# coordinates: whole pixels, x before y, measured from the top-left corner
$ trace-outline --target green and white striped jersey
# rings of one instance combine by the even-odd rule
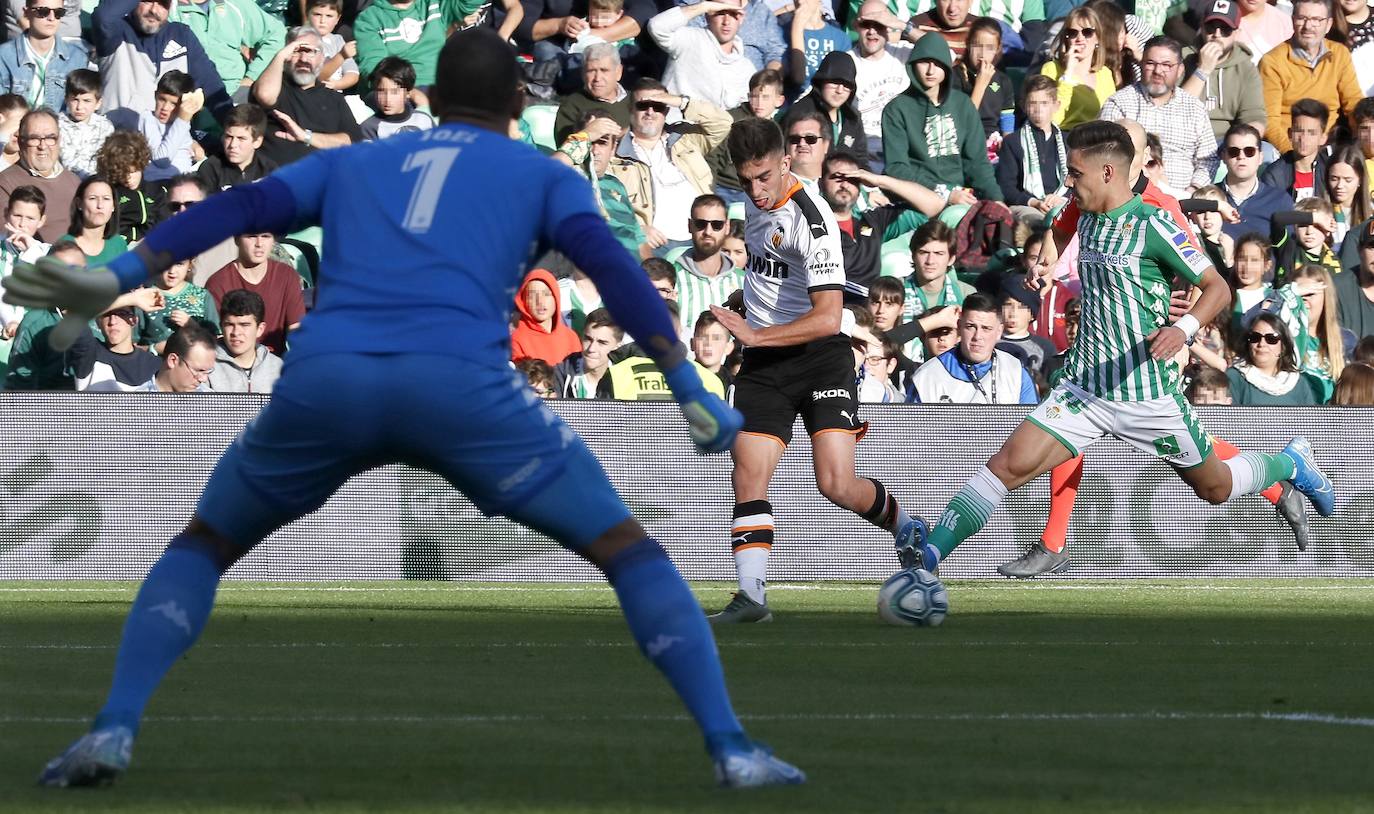
[[[735,268],[728,257],[722,257],[723,263],[721,271],[712,278],[699,273],[689,251],[676,262],[677,277],[676,288],[679,307],[679,320],[684,336],[690,336],[701,313],[708,310],[711,305],[724,305],[731,294],[744,286],[744,270]]]
[[[1180,374],[1172,360],[1156,361],[1151,356],[1146,336],[1167,324],[1171,286],[1176,276],[1196,285],[1211,263],[1168,212],[1144,203],[1138,194],[1122,206],[1105,213],[1084,213],[1080,219],[1078,268],[1082,287],[1081,302],[1082,312],[1078,336],[1065,361],[1065,378],[1100,398],[1115,401],[1136,401],[1161,398],[1179,393]]]

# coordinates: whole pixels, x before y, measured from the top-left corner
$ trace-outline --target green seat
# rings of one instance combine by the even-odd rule
[[[676,264],[678,260],[691,249],[691,246],[680,246],[669,250],[663,255],[663,259],[670,263]]]
[[[528,106],[523,111],[521,119],[528,127],[534,143],[551,151],[557,150],[554,124],[558,108],[554,105],[541,104]]]

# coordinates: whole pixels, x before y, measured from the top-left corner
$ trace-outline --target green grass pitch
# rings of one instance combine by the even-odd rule
[[[893,629],[876,621],[874,585],[778,585],[770,594],[775,623],[720,631],[719,643],[735,702],[751,732],[811,774],[807,786],[739,792],[715,790],[698,736],[665,684],[632,647],[610,591],[602,586],[411,583],[295,584],[225,583],[202,643],[177,665],[150,706],[130,774],[113,789],[50,792],[32,786],[39,767],[82,730],[106,690],[120,626],[135,586],[129,583],[0,583],[0,811],[165,812],[177,811],[840,812],[1367,811],[1374,807],[1374,583],[1305,581],[1058,583],[952,582],[950,617],[940,629]],[[710,607],[728,599],[728,585],[694,585]]]

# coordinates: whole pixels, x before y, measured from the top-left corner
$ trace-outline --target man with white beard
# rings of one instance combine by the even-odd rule
[[[318,82],[324,59],[321,37],[313,28],[302,26],[290,31],[286,45],[278,52],[253,86],[253,99],[268,111],[268,128],[262,152],[268,158],[283,166],[304,157],[314,150],[345,146],[363,140],[359,127],[342,95]]]

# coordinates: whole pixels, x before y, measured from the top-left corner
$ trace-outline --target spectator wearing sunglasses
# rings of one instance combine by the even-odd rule
[[[1263,135],[1267,122],[1267,114],[1259,75],[1250,49],[1238,41],[1241,10],[1235,0],[1210,0],[1194,47],[1185,54],[1182,90],[1200,100],[1206,108],[1214,134],[1218,140],[1223,139],[1233,125],[1247,123]]]
[[[1225,194],[1227,202],[1237,210],[1239,220],[1223,222],[1222,230],[1234,239],[1251,232],[1267,235],[1271,229],[1271,219],[1275,213],[1292,209],[1292,197],[1284,190],[1262,180],[1259,176],[1262,159],[1261,135],[1251,124],[1238,123],[1231,126],[1224,136],[1220,152],[1227,172],[1219,185]]]
[[[724,306],[729,297],[743,286],[744,270],[735,267],[729,256],[722,250],[729,231],[726,202],[714,193],[698,197],[693,203],[688,226],[693,247],[678,259],[676,288],[679,305],[679,322],[684,331],[693,328],[702,312],[708,313],[711,305]]]
[[[1235,350],[1237,360],[1227,371],[1233,403],[1239,406],[1308,406],[1321,404],[1323,388],[1319,379],[1300,369],[1293,341],[1279,317],[1271,314],[1261,314],[1251,321],[1248,331],[1242,332]]]
[[[738,33],[745,14],[745,3],[740,0],[725,2],[706,0],[688,6],[672,7],[649,20],[649,30],[655,42],[670,57],[663,75],[663,84],[674,94],[705,101],[722,110],[732,108],[747,100],[749,79],[759,67],[752,62]],[[705,29],[689,26],[692,20],[706,14],[707,24]]]
[[[0,45],[0,93],[15,93],[24,97],[31,109],[47,106],[55,110],[62,106],[65,96],[66,77],[71,71],[85,68],[88,62],[87,51],[79,44],[61,39],[58,35],[62,19],[68,14],[61,0],[28,0],[23,13],[29,24],[22,36],[15,37]]]
[[[817,182],[821,178],[823,161],[834,145],[831,139],[832,129],[826,115],[815,111],[796,110],[790,111],[783,124],[786,141],[786,155],[791,161],[790,171],[797,177],[808,181]]]
[[[705,100],[669,93],[662,83],[646,78],[639,81],[634,87],[630,131],[620,139],[610,165],[610,172],[620,179],[629,193],[631,204],[643,227],[649,247],[660,255],[669,249],[690,244],[688,226],[693,200],[714,190],[715,180],[705,157],[728,136],[732,121],[730,115]],[[667,115],[674,110],[680,111],[682,121],[667,125]]]
[[[64,0],[65,14],[61,17],[57,35],[64,40],[82,45],[82,0]],[[25,13],[28,4],[27,0],[5,0],[3,11],[6,35],[3,39],[7,41],[16,40],[24,34],[28,24]]]

